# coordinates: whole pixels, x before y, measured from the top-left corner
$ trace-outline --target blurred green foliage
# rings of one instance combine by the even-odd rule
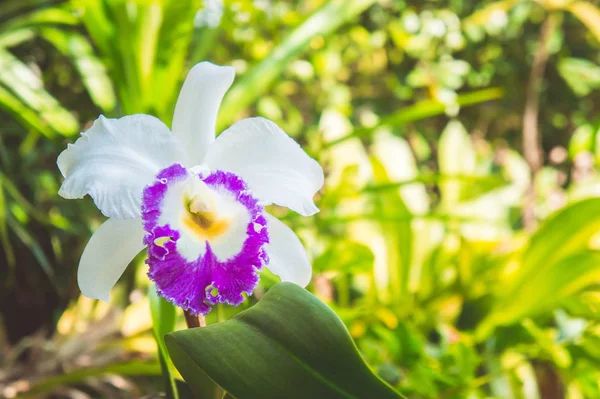
[[[0,4],[0,300],[3,352],[0,356],[0,395],[84,392],[91,396],[127,397],[162,389],[146,289],[148,284],[142,257],[129,268],[113,294],[110,306],[80,298],[75,280],[77,263],[87,239],[103,219],[90,200],[65,201],[56,195],[62,178],[55,165],[56,155],[101,113],[116,117],[138,112],[154,114],[169,124],[179,87],[189,68],[201,59],[234,66],[238,75],[222,106],[219,127],[245,116],[260,115],[274,120],[324,166],[327,181],[317,201],[322,212],[310,219],[272,209],[302,237],[315,269],[309,289],[341,315],[367,362],[388,382],[409,398],[600,398],[600,234],[600,121],[597,115],[600,99],[600,9],[590,0],[487,1],[443,0],[428,2],[354,0],[262,1],[224,0],[4,0]],[[523,114],[532,95],[540,102],[536,117],[544,166],[535,169],[523,154]],[[265,272],[255,296],[240,308],[220,307],[209,316],[209,323],[227,319],[262,296],[277,279]],[[529,92],[535,55],[541,52],[547,57],[539,85]],[[532,209],[536,226],[524,227],[523,212]],[[554,21],[545,37],[543,27],[548,20]],[[99,377],[118,372],[120,379]]]

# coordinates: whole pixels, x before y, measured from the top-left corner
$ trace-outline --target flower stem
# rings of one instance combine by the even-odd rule
[[[202,327],[206,327],[206,321],[204,316],[202,315],[195,315],[184,309],[184,313],[187,327],[190,328]]]

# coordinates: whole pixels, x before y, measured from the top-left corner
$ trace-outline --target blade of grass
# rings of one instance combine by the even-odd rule
[[[56,280],[54,271],[47,257],[42,248],[35,238],[16,220],[8,213],[7,218],[8,225],[15,234],[32,253],[40,266],[52,284],[57,293],[61,294],[60,288]]]
[[[74,14],[66,9],[54,7],[35,10],[28,13],[11,18],[6,22],[0,25],[0,32],[6,32],[25,27],[28,27],[44,25],[63,25],[74,26],[78,24],[78,21]]]
[[[10,269],[14,271],[16,263],[14,251],[9,239],[6,219],[8,210],[6,205],[6,198],[4,194],[4,189],[2,189],[2,185],[0,184],[0,234],[0,238],[4,252],[7,263]],[[0,183],[3,181],[0,175]]]
[[[17,97],[25,104],[33,110],[39,113],[40,117],[59,133],[63,135],[67,136],[77,133],[79,129],[79,123],[68,110],[62,107],[58,101],[44,89],[42,80],[26,65],[7,51],[0,49],[0,82],[12,90]]]
[[[4,187],[9,195],[26,211],[28,215],[32,217],[41,223],[46,224],[52,224],[49,218],[22,195],[18,189],[10,179],[9,179],[0,171],[0,187]]]
[[[39,132],[46,137],[51,139],[56,137],[54,130],[49,127],[47,122],[42,119],[40,115],[24,104],[10,92],[6,90],[0,85],[0,107],[12,115],[16,119],[22,123],[23,125]]]
[[[38,7],[46,7],[54,5],[59,5],[60,3],[64,3],[68,0],[4,0],[0,2],[0,19],[11,19],[16,14],[23,12],[29,11]]]
[[[22,29],[17,29],[13,30],[0,34],[0,47],[8,48],[11,47],[16,46],[24,42],[32,39],[35,35],[34,31],[30,28],[24,28]]]
[[[71,60],[75,66],[93,102],[104,111],[110,111],[115,107],[116,99],[113,87],[112,82],[102,62],[97,58],[91,45],[85,37],[75,32],[48,27],[40,30],[41,36],[55,47],[59,51]]]

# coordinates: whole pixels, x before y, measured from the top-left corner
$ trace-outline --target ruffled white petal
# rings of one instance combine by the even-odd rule
[[[226,92],[232,84],[235,74],[233,67],[218,66],[208,62],[201,62],[193,67],[189,73],[182,87],[175,109],[173,120],[172,131],[182,142],[189,155],[189,163],[184,166],[192,166],[201,164],[208,147],[215,139],[215,126],[219,107]]]
[[[148,115],[134,115],[116,119],[108,119],[100,116],[94,123],[74,144],[70,145],[58,157],[57,164],[65,179],[58,194],[67,199],[81,198],[88,194],[93,198],[96,205],[105,216],[123,219],[140,217],[141,193],[146,184],[150,183],[157,172],[161,169],[176,162],[184,162],[186,156],[179,142],[162,122],[156,118]]]
[[[143,243],[144,231],[140,219],[121,220],[117,219],[107,219],[94,233],[85,248],[80,261],[78,272],[78,283],[82,293],[88,297],[108,301],[110,291],[131,261],[144,247]]]
[[[322,187],[324,179],[322,167],[304,152],[300,146],[273,122],[263,118],[248,118],[238,122],[222,133],[210,147],[205,159],[206,164],[212,169],[220,169],[232,172],[243,178],[248,184],[253,194],[266,204],[274,203],[278,205],[285,206],[305,216],[309,216],[319,212],[313,201],[314,194]]]
[[[270,243],[265,247],[270,260],[267,266],[269,270],[280,277],[281,281],[288,282],[292,282],[304,287],[311,281],[312,269],[307,254],[302,244],[296,234],[285,224],[270,214],[267,214],[267,226],[269,233]]]

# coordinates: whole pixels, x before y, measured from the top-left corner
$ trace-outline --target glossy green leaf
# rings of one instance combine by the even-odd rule
[[[148,295],[151,312],[154,337],[157,343],[160,363],[166,385],[167,393],[167,397],[175,399],[179,398],[175,379],[170,370],[170,359],[164,341],[164,336],[174,330],[176,319],[176,311],[175,306],[159,296],[156,292],[156,288],[153,284],[148,287]]]
[[[281,283],[270,289],[258,304],[228,321],[206,327],[179,331],[167,335],[165,339],[173,361],[190,386],[201,370],[237,399],[256,398],[266,399],[323,398],[400,398],[399,394],[377,377],[364,362],[344,325],[334,312],[307,291],[291,283]]]

